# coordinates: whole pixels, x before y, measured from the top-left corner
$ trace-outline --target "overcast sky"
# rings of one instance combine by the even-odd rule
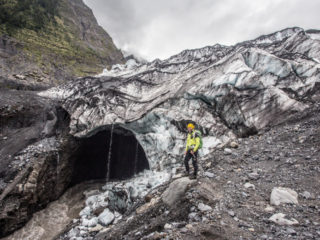
[[[230,45],[238,42],[255,38],[263,34],[268,34],[289,27],[297,26],[307,29],[313,28],[320,29],[320,0],[83,0],[91,8],[99,23],[111,36],[118,48],[150,60],[157,58],[164,59],[176,54],[185,49],[198,48],[219,43],[225,45]]]

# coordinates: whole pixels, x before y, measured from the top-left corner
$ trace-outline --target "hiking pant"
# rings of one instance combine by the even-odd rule
[[[194,176],[197,176],[198,167],[197,162],[198,151],[197,151],[192,154],[191,153],[189,149],[187,153],[185,156],[185,157],[184,161],[186,170],[189,175],[189,162],[190,158],[192,158],[192,162],[194,169]]]

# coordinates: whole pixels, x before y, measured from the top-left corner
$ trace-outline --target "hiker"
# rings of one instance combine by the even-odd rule
[[[194,169],[194,175],[190,178],[196,179],[197,177],[198,166],[197,163],[198,151],[201,146],[202,146],[201,133],[200,131],[195,130],[195,126],[191,123],[190,122],[187,126],[188,132],[187,141],[185,151],[185,157],[184,161],[186,170],[186,174],[189,175],[189,162],[190,158],[192,158],[192,162]]]

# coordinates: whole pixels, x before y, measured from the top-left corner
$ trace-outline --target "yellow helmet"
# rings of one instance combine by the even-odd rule
[[[194,124],[190,123],[187,125],[187,128],[191,128],[194,129],[195,128]]]

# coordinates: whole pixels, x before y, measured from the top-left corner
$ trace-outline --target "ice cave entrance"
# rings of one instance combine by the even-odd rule
[[[132,132],[126,129],[116,125],[106,127],[97,131],[89,137],[85,138],[79,139],[79,144],[75,154],[71,185],[72,185],[89,180],[96,180],[100,179],[111,180],[120,180],[129,178],[145,169],[149,169],[149,164],[144,151]],[[110,170],[108,173],[108,166]]]

